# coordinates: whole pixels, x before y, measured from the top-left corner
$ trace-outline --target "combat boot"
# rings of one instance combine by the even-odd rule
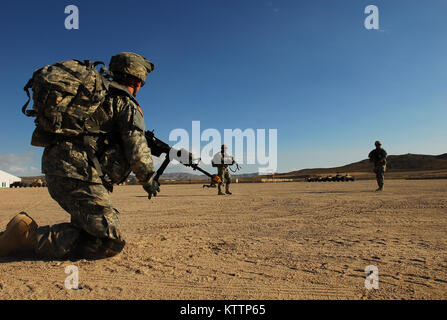
[[[227,189],[225,193],[229,195],[232,195],[232,193],[228,190]]]
[[[24,211],[18,214],[7,224],[6,229],[0,236],[0,257],[5,256],[16,251],[33,249],[37,242],[36,231],[38,226],[36,222],[28,215]]]

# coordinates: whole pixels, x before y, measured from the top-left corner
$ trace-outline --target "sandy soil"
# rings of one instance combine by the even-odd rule
[[[121,213],[122,227],[128,243],[121,255],[102,261],[41,261],[10,259],[0,259],[0,299],[447,299],[447,180],[417,181],[394,180],[386,182],[386,190],[382,193],[374,193],[375,181],[357,181],[353,183],[312,183],[234,184],[232,196],[216,196],[216,189],[202,189],[201,185],[162,186],[162,192],[156,199],[149,201],[140,186],[119,186],[113,194],[114,203]],[[4,229],[10,218],[21,210],[27,211],[42,225],[68,221],[68,216],[49,196],[45,188],[35,189],[0,189],[0,230]],[[77,291],[64,289],[65,269],[69,265],[78,266],[80,287]],[[365,266],[376,265],[379,271],[379,289],[365,289]]]

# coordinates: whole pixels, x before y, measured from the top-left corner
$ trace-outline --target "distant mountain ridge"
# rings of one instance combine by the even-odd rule
[[[387,172],[410,171],[443,170],[447,170],[447,153],[439,155],[433,155],[413,154],[398,155],[389,155],[387,158]],[[275,176],[287,176],[304,177],[310,175],[335,173],[336,172],[344,173],[357,172],[372,172],[372,163],[367,159],[366,159],[339,167],[327,168],[323,168],[303,169],[301,170],[278,174]]]
[[[166,172],[162,174],[160,178],[162,179],[171,180],[204,180],[209,178],[204,175],[201,175],[183,172],[178,172],[166,173]]]
[[[410,154],[398,155],[389,155],[387,159],[387,172],[412,171],[445,170],[447,170],[447,153],[436,155]],[[372,172],[372,163],[367,159],[363,160],[338,167],[304,169],[290,172],[274,174],[277,177],[303,177],[320,174],[329,174],[338,172],[342,173],[363,172]],[[207,176],[185,173],[164,173],[162,176],[163,179],[186,180],[206,180]],[[232,174],[232,178],[250,178],[260,176],[256,173],[238,175]]]

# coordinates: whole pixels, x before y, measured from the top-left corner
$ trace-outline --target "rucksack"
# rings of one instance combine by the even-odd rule
[[[55,136],[64,137],[77,137],[89,131],[85,126],[86,121],[104,101],[108,92],[110,82],[107,78],[105,68],[98,71],[96,67],[104,62],[97,62],[73,60],[67,60],[43,67],[35,71],[33,75],[24,88],[28,96],[28,100],[22,108],[22,112],[29,117],[35,117],[36,128],[33,134],[31,145],[45,147],[49,145]],[[32,88],[33,110],[26,110],[31,99],[29,89]]]

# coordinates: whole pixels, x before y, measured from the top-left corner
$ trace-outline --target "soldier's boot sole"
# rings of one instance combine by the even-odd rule
[[[27,214],[24,211],[18,214],[7,224],[6,229],[0,236],[0,257],[7,256],[7,255],[16,251],[33,249],[36,244],[37,240],[36,235],[36,231],[38,227],[37,223]]]

